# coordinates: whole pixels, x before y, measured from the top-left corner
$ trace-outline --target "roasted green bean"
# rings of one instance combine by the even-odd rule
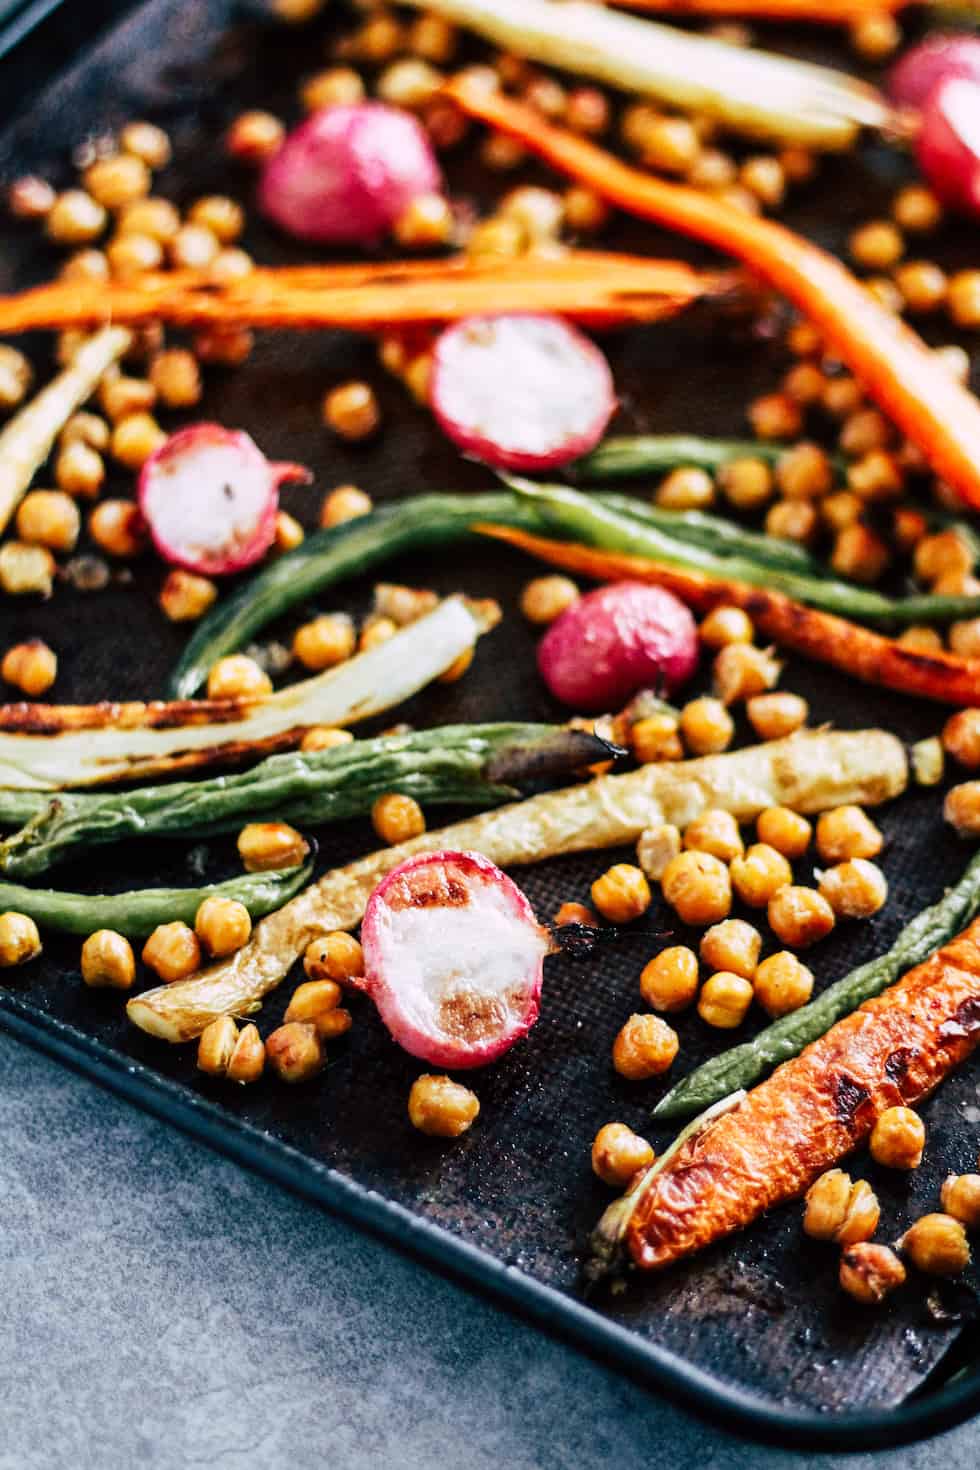
[[[605,440],[589,455],[576,462],[571,468],[576,479],[594,484],[613,479],[639,478],[690,465],[714,472],[737,459],[756,459],[774,466],[786,451],[786,445],[755,441],[748,441],[678,434],[666,435],[612,436]],[[830,456],[839,473],[842,468],[840,457]]]

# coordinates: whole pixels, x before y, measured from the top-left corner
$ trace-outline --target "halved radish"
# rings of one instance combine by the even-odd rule
[[[464,452],[495,467],[529,471],[543,471],[559,467],[590,451],[599,441],[616,406],[612,375],[605,357],[589,339],[561,318],[542,315],[504,315],[468,318],[445,329],[436,342],[433,360],[430,397],[433,410],[446,435]]]
[[[212,577],[247,569],[264,555],[274,539],[279,486],[286,481],[310,481],[310,472],[299,464],[270,462],[246,432],[228,430],[218,424],[200,423],[174,433],[143,465],[139,482],[139,504],[157,550],[167,562]]]
[[[368,901],[362,926],[365,978],[358,984],[370,994],[392,1038],[411,1054],[435,1065],[457,1069],[477,1067],[497,1059],[528,1031],[538,1018],[544,956],[551,946],[550,935],[537,921],[525,895],[498,867],[477,853],[444,851],[412,857],[384,877]]]

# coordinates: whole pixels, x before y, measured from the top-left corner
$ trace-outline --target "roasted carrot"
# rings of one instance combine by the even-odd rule
[[[672,591],[700,615],[723,603],[745,608],[759,632],[781,646],[837,668],[861,680],[915,696],[959,706],[980,705],[980,659],[960,657],[950,653],[924,653],[846,619],[802,605],[783,594],[739,582],[718,579],[624,553],[600,551],[584,544],[552,540],[518,530],[482,523],[473,529],[512,545],[551,564],[602,581],[628,578],[650,582]]]
[[[444,91],[466,113],[515,138],[560,171],[580,181],[626,211],[707,242],[743,261],[791,300],[815,324],[872,397],[921,451],[937,474],[952,485],[966,503],[980,509],[980,404],[969,390],[957,382],[916,333],[873,297],[837,258],[811,242],[771,220],[750,216],[705,192],[663,181],[636,169],[567,130],[547,124],[535,109],[455,80]]]
[[[662,1268],[747,1225],[772,1206],[799,1196],[824,1170],[840,1161],[868,1137],[878,1116],[890,1106],[913,1105],[927,1097],[980,1043],[980,919],[897,983],[841,1021],[730,1108],[691,1133],[659,1171],[655,1167],[633,1192],[610,1208],[596,1232],[597,1255],[611,1257],[624,1245],[637,1265],[646,1269]]]
[[[133,326],[161,320],[179,326],[238,325],[275,328],[340,328],[369,332],[437,323],[480,313],[534,310],[561,314],[595,327],[654,321],[674,315],[701,297],[730,293],[736,280],[731,274],[700,272],[683,263],[599,252],[571,252],[555,261],[525,257],[491,264],[470,263],[463,259],[342,266],[257,269],[237,282],[217,284],[201,271],[145,275],[130,282],[56,282],[0,300],[0,333],[15,333],[40,328],[85,328],[110,320]]]

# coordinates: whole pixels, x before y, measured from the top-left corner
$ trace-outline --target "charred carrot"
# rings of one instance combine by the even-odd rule
[[[245,325],[262,328],[338,328],[368,332],[427,325],[485,313],[532,311],[551,312],[597,327],[659,320],[676,314],[701,297],[731,292],[735,279],[729,274],[700,272],[683,263],[599,252],[573,252],[554,261],[525,257],[486,265],[458,259],[345,266],[257,269],[239,281],[217,284],[204,273],[147,274],[131,282],[57,282],[0,299],[0,333],[9,334],[40,328],[86,328],[107,320],[133,326],[157,320],[178,326]]]
[[[739,258],[771,283],[811,319],[879,405],[922,452],[936,473],[951,484],[966,503],[980,509],[980,404],[970,391],[958,383],[914,331],[881,305],[839,260],[818,246],[771,220],[749,216],[707,193],[651,177],[567,130],[547,124],[535,110],[496,93],[489,94],[458,80],[447,87],[446,94],[470,116],[522,141],[532,152],[628,212],[699,239]]]
[[[654,1166],[632,1192],[609,1208],[593,1238],[597,1256],[608,1264],[625,1248],[638,1267],[660,1269],[747,1225],[775,1205],[800,1196],[819,1174],[845,1157],[868,1137],[878,1116],[890,1106],[913,1105],[928,1096],[980,1043],[980,919],[875,999],[869,1000],[748,1094],[736,1095],[732,1106],[695,1127],[659,1170]]]
[[[762,636],[816,661],[826,663],[865,682],[952,705],[971,706],[980,703],[980,659],[963,658],[949,653],[924,653],[846,619],[803,605],[781,593],[735,581],[724,580],[621,552],[600,551],[583,544],[553,540],[519,530],[482,523],[474,528],[563,569],[602,581],[627,578],[650,582],[672,591],[700,615],[723,603],[744,607]]]

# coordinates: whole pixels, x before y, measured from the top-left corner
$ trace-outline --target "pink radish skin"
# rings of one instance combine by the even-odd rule
[[[438,338],[433,358],[430,395],[432,408],[443,431],[464,453],[495,467],[531,472],[553,470],[592,450],[598,443],[617,405],[610,366],[595,344],[563,319],[551,316],[516,314],[470,318],[446,328]]]
[[[441,175],[427,136],[420,124],[404,111],[375,102],[325,108],[317,112],[288,135],[278,153],[267,164],[260,183],[259,200],[262,211],[282,229],[300,240],[321,244],[374,244],[383,238],[416,197],[441,189]]]
[[[976,217],[980,216],[980,80],[952,77],[938,83],[923,107],[916,150],[919,166],[933,190],[944,203]]]
[[[892,100],[904,107],[916,110],[921,109],[939,82],[955,77],[965,78],[980,82],[980,37],[970,34],[932,36],[908,51],[893,68],[888,83],[888,90]]]
[[[215,423],[200,423],[173,434],[144,464],[139,478],[138,501],[157,551],[166,562],[210,577],[232,574],[251,566],[264,556],[274,539],[280,484],[289,481],[310,482],[310,472],[299,464],[270,462],[245,432],[229,430]]]
[[[549,627],[538,648],[538,667],[551,693],[564,703],[589,712],[608,709],[625,702],[642,687],[669,694],[685,683],[697,669],[699,648],[696,624],[689,609],[667,590],[641,583],[625,581],[598,588],[575,602]]]
[[[365,963],[365,979],[355,983],[371,996],[391,1037],[410,1054],[438,1067],[465,1070],[494,1062],[528,1032],[538,1018],[544,958],[551,944],[522,891],[490,861],[473,852],[440,851],[412,857],[384,877],[367,904],[361,932]]]

